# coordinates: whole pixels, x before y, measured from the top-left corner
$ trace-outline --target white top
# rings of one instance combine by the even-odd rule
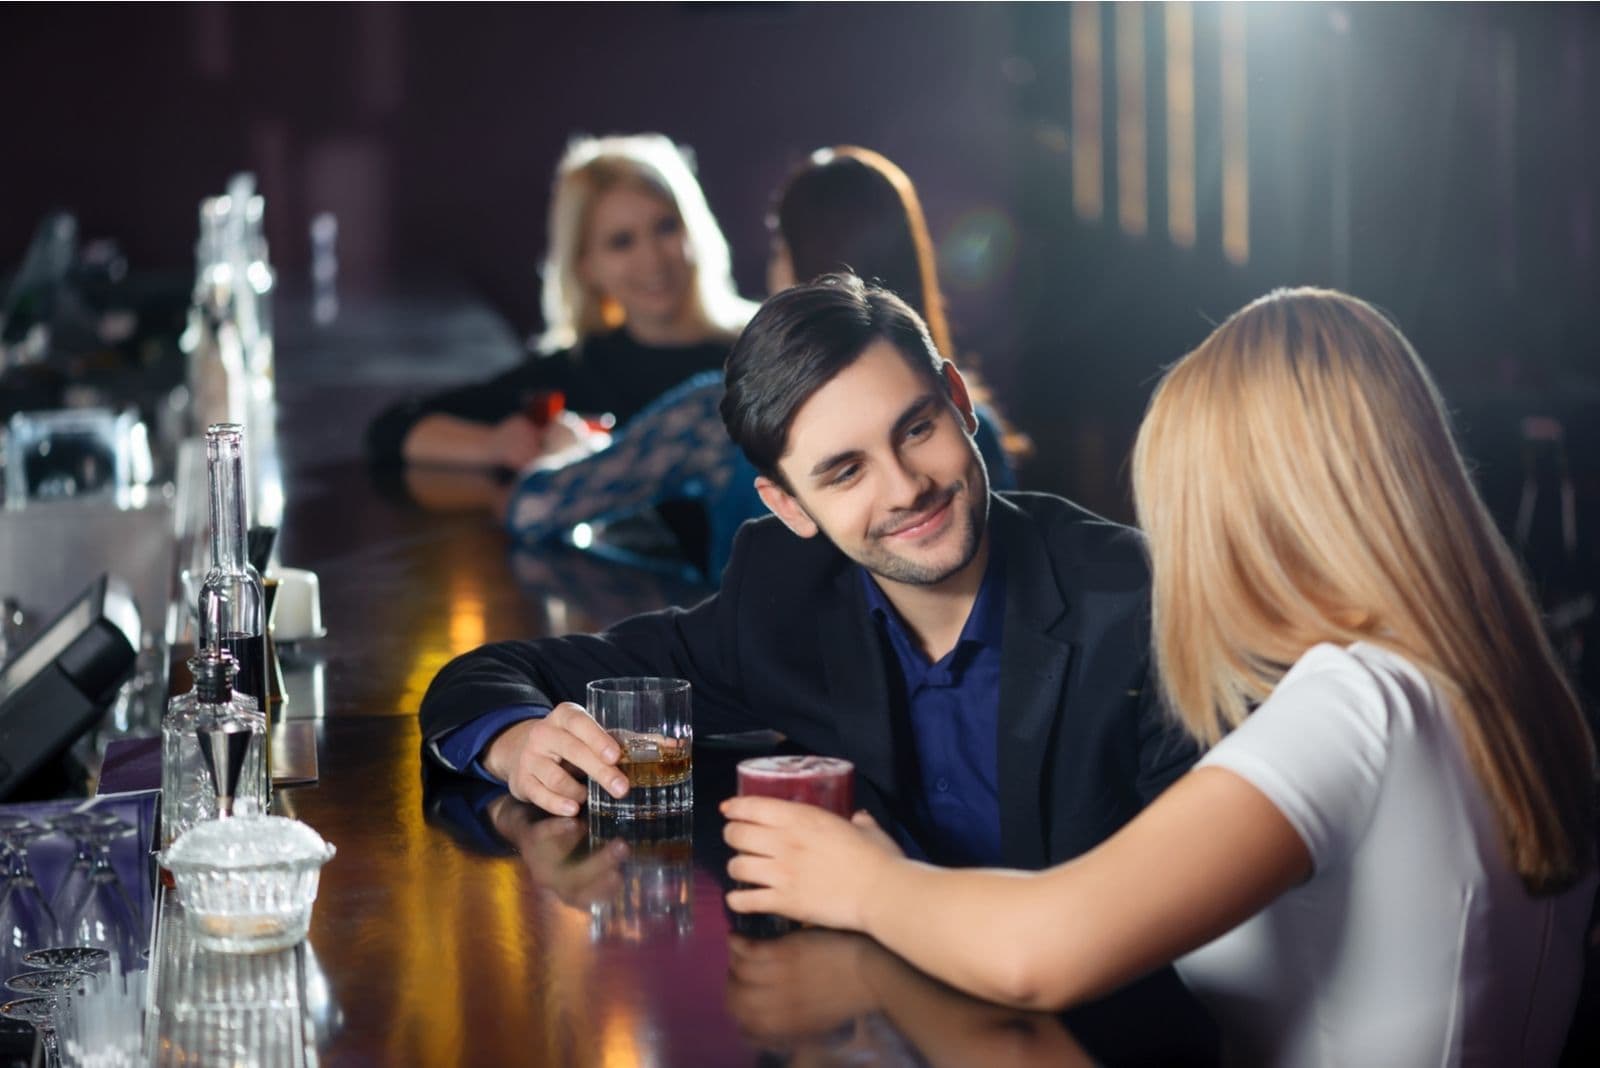
[[[1178,961],[1178,970],[1219,1020],[1231,1063],[1281,1065],[1554,1065],[1566,1036],[1581,980],[1583,937],[1596,884],[1593,874],[1560,896],[1531,898],[1507,862],[1485,793],[1469,765],[1444,696],[1407,659],[1362,642],[1346,650],[1326,643],[1307,651],[1262,706],[1200,761],[1236,773],[1264,793],[1299,833],[1313,860],[1313,876],[1237,928]]]

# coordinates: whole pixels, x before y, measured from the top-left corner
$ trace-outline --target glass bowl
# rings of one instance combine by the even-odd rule
[[[334,855],[335,849],[306,824],[279,816],[254,815],[202,822],[184,833],[160,854],[160,862],[172,873],[178,896],[202,946],[225,952],[266,952],[290,947],[306,937],[322,865]]]

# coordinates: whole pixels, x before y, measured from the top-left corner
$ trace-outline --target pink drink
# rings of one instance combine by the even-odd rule
[[[754,758],[741,761],[737,769],[739,794],[743,796],[768,796],[814,805],[848,819],[854,811],[854,767],[851,762],[838,758],[790,755]]]

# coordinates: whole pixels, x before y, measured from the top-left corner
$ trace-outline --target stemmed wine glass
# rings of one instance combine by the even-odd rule
[[[45,1059],[45,1068],[59,1068],[61,1062],[58,1041],[54,1023],[57,1000],[49,997],[33,996],[10,1001],[0,1006],[0,1015],[29,1023],[37,1030],[44,1049]]]
[[[139,957],[135,942],[139,929],[136,914],[111,862],[111,844],[117,839],[133,832],[133,828],[113,814],[92,812],[57,818],[51,825],[73,836],[79,847],[71,869],[56,894],[56,912],[63,938],[77,946],[104,948],[120,962],[120,970],[127,971]]]
[[[26,858],[27,842],[45,833],[43,829],[25,817],[7,814],[0,816],[0,840],[4,847],[5,876],[0,892],[0,968],[9,973],[26,952],[49,945],[56,939],[57,927],[54,914],[46,902],[30,869]]]

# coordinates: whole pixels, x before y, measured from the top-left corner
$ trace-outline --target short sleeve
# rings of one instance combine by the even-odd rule
[[[1351,654],[1330,644],[1309,651],[1263,704],[1204,757],[1198,766],[1222,767],[1245,779],[1267,796],[1302,837],[1318,873],[1335,866],[1349,856],[1368,830],[1381,788],[1389,751],[1390,707],[1384,689],[1369,670]]]

